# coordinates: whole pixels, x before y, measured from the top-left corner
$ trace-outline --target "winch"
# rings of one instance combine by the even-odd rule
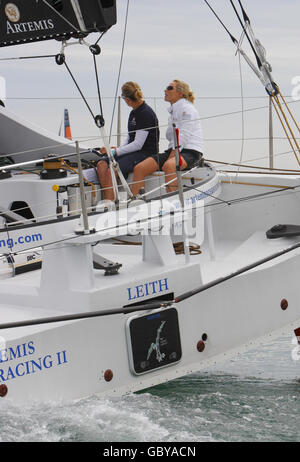
[[[46,180],[53,179],[64,178],[67,176],[67,172],[63,167],[63,159],[55,157],[49,156],[44,160],[43,165],[43,169],[40,174],[40,178],[43,179],[48,179]]]

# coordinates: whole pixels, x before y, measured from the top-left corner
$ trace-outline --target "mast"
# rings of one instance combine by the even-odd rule
[[[272,105],[272,96],[269,96],[269,168],[273,169],[274,167],[274,157],[273,152],[274,154],[274,149],[273,129],[273,124]]]

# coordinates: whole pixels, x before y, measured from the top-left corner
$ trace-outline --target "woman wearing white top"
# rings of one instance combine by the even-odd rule
[[[181,170],[186,170],[191,168],[199,162],[203,154],[203,137],[199,114],[193,103],[195,98],[187,83],[175,79],[165,90],[165,101],[170,102],[171,106],[167,109],[170,113],[166,137],[169,142],[168,149],[164,152],[157,155],[153,155],[142,162],[135,166],[132,190],[133,194],[137,195],[140,189],[144,187],[144,178],[157,170],[161,170],[165,173],[167,185],[167,192],[171,192],[177,189],[176,174],[176,166],[173,123],[179,130],[179,147],[182,160]],[[174,179],[171,183],[168,182]]]

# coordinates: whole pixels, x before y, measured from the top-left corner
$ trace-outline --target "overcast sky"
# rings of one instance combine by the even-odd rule
[[[202,118],[207,158],[236,160],[240,158],[242,126],[241,114],[212,118],[213,115],[241,110],[241,86],[238,59],[234,45],[203,0],[130,0],[126,40],[120,84],[130,79],[139,83],[149,104],[156,110],[162,127],[167,121],[167,104],[163,100],[163,89],[176,77],[189,83],[197,98],[196,104]],[[74,99],[78,94],[64,67],[56,65],[53,59],[0,62],[0,74],[7,80],[7,107],[22,116],[57,133],[65,106],[69,109],[73,138],[82,138],[96,135],[97,131],[89,114],[82,102]],[[267,50],[267,58],[273,68],[273,76],[284,95],[291,95],[293,90],[292,79],[300,75],[300,0],[243,0],[243,4],[250,18],[255,33]],[[104,36],[100,43],[102,52],[98,60],[107,131],[110,125],[112,104],[115,92],[124,28],[127,0],[117,0],[118,22]],[[243,161],[267,156],[267,140],[253,140],[268,136],[268,109],[245,113],[245,136],[247,140],[244,145]],[[66,50],[67,60],[85,94],[91,98],[97,95],[91,56],[88,48],[77,46]],[[243,61],[242,66],[244,105],[245,109],[267,106],[268,102],[263,85]],[[59,53],[60,45],[56,40],[29,45],[1,48],[1,57],[11,57]],[[211,4],[234,36],[239,39],[241,28],[229,0],[210,0]],[[289,145],[278,140],[275,147],[275,153],[290,151]],[[122,131],[126,132],[127,107],[122,102]],[[290,106],[300,121],[300,102]],[[286,162],[293,157],[289,156],[278,156],[278,163]],[[275,122],[275,136],[281,137],[283,132]],[[90,99],[93,109],[98,113],[97,100]],[[97,34],[92,34],[87,38],[90,43],[97,39]],[[251,51],[244,40],[244,47],[253,60]],[[164,126],[160,148],[164,147]],[[101,144],[100,140],[91,144]]]

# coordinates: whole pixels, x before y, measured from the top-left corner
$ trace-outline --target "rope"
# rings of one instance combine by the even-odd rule
[[[40,97],[32,96],[30,97],[7,97],[6,100],[65,100],[79,100],[79,97]],[[203,96],[197,97],[196,95],[195,100],[208,100],[212,99],[212,100],[240,99],[240,96]],[[263,99],[268,98],[268,96],[260,95],[255,96],[244,96],[244,99]],[[159,96],[145,96],[145,99],[154,99],[154,105],[156,105],[156,100],[164,100],[164,98]],[[9,60],[26,59],[24,58],[0,58],[0,61],[5,60]],[[115,99],[115,96],[103,96],[102,99]],[[57,57],[55,55],[43,56],[37,56],[37,58],[50,57]],[[97,99],[99,96],[90,96],[86,99]],[[292,98],[292,95],[286,95],[285,98]],[[26,58],[29,59],[35,58],[35,56],[30,56]],[[296,102],[297,101],[292,101],[289,103]],[[157,110],[154,111],[157,112]]]
[[[276,112],[286,136],[289,143],[295,156],[299,166],[300,164],[300,162],[294,147],[290,139],[289,135],[282,119],[279,113],[279,111],[275,104],[274,99],[277,103],[278,101],[280,107],[280,103],[277,95],[271,99],[271,100]],[[297,141],[296,143],[298,147],[298,150],[300,153],[299,148]]]
[[[55,322],[59,322],[72,321],[82,319],[87,319],[95,317],[100,317],[109,315],[124,314],[141,311],[148,311],[160,308],[166,308],[175,303],[179,303],[198,294],[247,272],[293,251],[298,249],[300,247],[300,243],[296,243],[286,248],[248,265],[241,268],[236,271],[221,277],[201,286],[177,296],[175,299],[165,302],[153,302],[138,306],[132,306],[113,309],[100,310],[95,312],[86,312],[67,315],[55,316],[44,318],[38,318],[29,320],[4,323],[0,324],[0,329],[6,329],[20,327],[31,326],[41,324],[47,324]]]
[[[200,245],[198,244],[193,243],[189,243],[189,254],[192,255],[198,255],[202,253],[200,249]],[[174,243],[173,245],[176,255],[183,254],[185,254],[184,243],[185,242],[176,242],[178,243]]]
[[[236,198],[231,201],[230,205],[234,205],[243,202],[266,199],[271,198],[273,195],[282,193],[287,194],[287,189],[292,190],[293,195],[295,190],[299,190],[300,185],[297,186],[284,188],[285,189],[279,189],[275,191],[270,191],[245,197]],[[58,244],[62,244],[62,243],[71,241],[81,237],[80,235],[73,236],[58,240],[44,245],[44,251],[50,251],[54,249],[46,249],[46,247],[52,246]],[[220,202],[211,204],[208,205],[204,205],[204,207],[212,207],[216,205],[220,205]],[[26,250],[28,251],[35,250],[36,246]],[[13,252],[14,255],[25,252],[21,251],[19,252]],[[204,208],[199,206],[200,207],[194,207],[195,210]],[[228,206],[229,204],[224,204]]]
[[[299,145],[294,134],[292,129],[288,121],[281,104],[279,98],[277,94],[275,97],[274,97],[282,113],[287,126],[297,147],[298,152],[300,153],[300,150]]]
[[[94,183],[89,182],[83,175],[84,182],[91,186],[92,188],[92,195],[95,199],[96,195],[96,191]],[[75,169],[70,166],[63,160],[62,159],[62,163],[65,169],[68,170],[73,171],[71,172],[78,174],[79,176],[78,170]]]
[[[117,97],[121,72],[122,65],[124,52],[126,35],[127,31],[128,16],[129,6],[129,0],[127,0],[127,5],[125,19],[125,24],[124,29],[122,46],[121,53],[119,68],[117,80],[115,96],[114,97],[114,102],[112,115],[110,128],[109,135],[109,143],[111,142],[112,130],[113,122],[115,113]]]
[[[192,186],[184,185],[184,187],[188,189],[192,189],[196,191],[206,195],[206,196],[211,197],[216,200],[227,205],[231,205],[230,201],[226,201],[215,196],[205,191],[202,191]]]
[[[242,172],[239,170],[223,170],[221,169],[217,171],[219,171],[223,173],[238,173],[256,175],[256,174],[261,175],[276,175],[276,173],[270,172],[263,172],[257,171],[259,172],[247,171],[242,171]],[[294,176],[296,175],[293,173],[286,173],[283,172],[279,175]]]
[[[199,293],[209,289],[214,286],[218,285],[242,274],[264,264],[277,258],[293,251],[300,247],[300,243],[299,242],[264,258],[246,266],[241,268],[238,270],[220,278],[206,284],[202,286],[192,290],[180,296],[176,297],[175,302],[178,303]]]
[[[234,180],[226,181],[228,180],[222,180],[222,183],[235,184],[251,186],[266,187],[284,189],[293,189],[289,186],[277,185],[263,184],[247,182],[243,182]]]
[[[284,169],[264,167],[256,166],[252,165],[248,165],[233,163],[209,159],[206,159],[207,162],[223,165],[234,166],[241,168],[255,169],[266,170],[268,174],[276,175],[278,171],[281,174],[289,174],[291,175],[300,173],[300,170]],[[92,186],[93,191],[91,192],[95,198],[95,194],[100,190],[109,189],[111,188],[95,188],[95,185],[89,182],[84,178],[86,182]],[[164,183],[164,184],[144,194],[143,197],[162,189],[168,183]],[[183,178],[187,173],[189,174],[193,172],[197,167],[193,167],[193,168],[186,172],[182,173]],[[78,172],[65,163],[65,166],[71,171],[77,174]],[[22,207],[13,211],[17,213],[20,212],[29,207]],[[210,197],[212,197],[221,202],[221,199],[211,195]],[[40,206],[45,204],[39,203],[34,205],[34,207]],[[256,171],[258,172],[252,172],[255,174],[259,174],[263,172]],[[44,216],[43,219],[49,218],[53,216]],[[233,173],[233,171],[225,171],[225,173]],[[26,173],[33,173],[38,174],[38,172],[23,172]],[[134,184],[136,182],[131,182],[130,185]],[[201,191],[195,188],[193,188],[199,192]],[[0,212],[0,216],[4,215]],[[58,164],[59,167],[62,164]],[[80,211],[78,208],[78,214]],[[89,192],[86,193],[89,194]],[[72,197],[72,195],[69,196]]]
[[[232,163],[221,161],[206,159],[207,162],[215,163],[219,164],[226,165],[249,168],[258,169],[258,168],[264,170],[269,170],[277,172],[292,172],[299,173],[300,175],[300,170],[285,169],[265,167],[256,166],[239,164],[235,163]]]
[[[292,113],[283,96],[281,92],[278,87],[278,91],[288,111],[299,132],[300,132],[300,130],[299,126],[296,121]]]
[[[132,241],[128,241],[121,239],[117,238],[113,238],[113,241],[116,241],[114,245],[125,245],[140,246],[143,244],[140,242]],[[198,255],[202,253],[200,249],[200,245],[195,243],[189,243],[189,249],[190,255]],[[184,248],[184,242],[175,242],[177,243],[173,243],[173,247],[176,254],[177,255],[183,254],[185,253]]]
[[[67,142],[49,145],[45,147],[34,148],[29,150],[20,151],[8,154],[11,157],[34,152],[43,150],[59,148],[66,145],[74,145],[74,141],[65,141]],[[198,120],[208,120],[213,118],[217,118],[232,115],[236,115],[241,113],[241,111],[233,111],[235,112],[224,113],[213,115],[214,116],[202,117],[197,119],[193,119],[193,121]],[[261,106],[244,110],[244,113],[264,109],[270,106]],[[81,141],[84,143],[85,142],[93,141],[99,137],[97,136],[84,137]],[[162,124],[156,127],[149,127],[145,130],[150,130],[154,129],[167,127],[167,124]],[[72,153],[64,156],[64,157],[74,155],[76,155],[76,150]],[[289,102],[289,104],[298,103],[300,102],[300,98],[299,100]],[[127,134],[132,132],[126,132]],[[262,157],[263,160],[266,157]],[[5,156],[0,156],[0,158]],[[288,153],[290,152],[286,152],[286,154]]]

